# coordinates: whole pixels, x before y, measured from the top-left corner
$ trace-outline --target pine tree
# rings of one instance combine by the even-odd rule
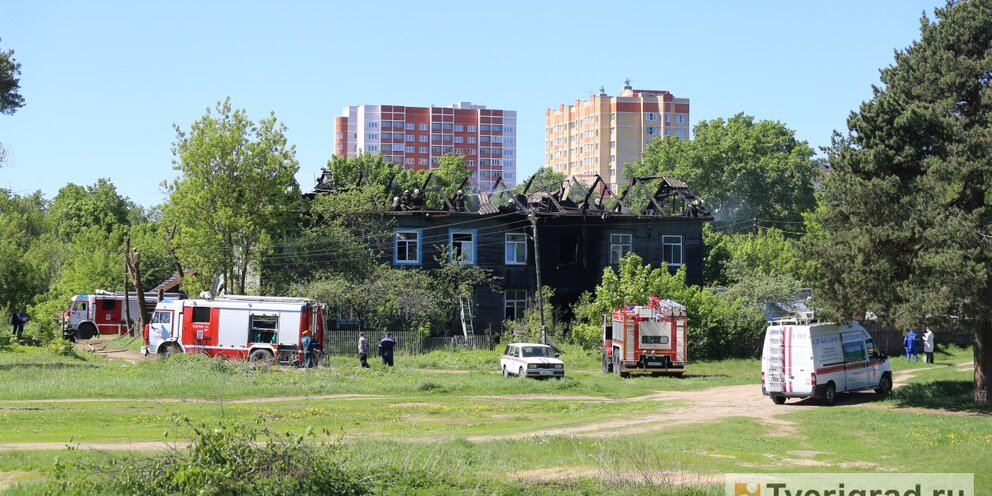
[[[992,0],[951,1],[935,12],[935,20],[922,16],[920,40],[895,55],[895,63],[881,71],[881,87],[848,118],[849,134],[835,135],[829,158],[834,171],[825,181],[822,193],[823,207],[816,216],[823,229],[812,249],[819,263],[820,298],[828,315],[846,319],[870,310],[892,324],[904,326],[957,321],[974,327],[975,379],[974,401],[985,405],[992,400],[992,239],[990,234],[992,180]]]

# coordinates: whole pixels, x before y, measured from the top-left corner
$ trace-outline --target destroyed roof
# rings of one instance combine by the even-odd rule
[[[451,197],[433,174],[429,174],[420,190],[419,204],[412,200],[393,196],[390,192],[391,184],[386,186],[385,196],[391,201],[390,214],[413,214],[419,212],[444,212],[489,215],[516,211],[529,214],[561,216],[570,215],[624,216],[674,218],[688,218],[711,222],[714,218],[706,202],[690,191],[686,182],[669,176],[649,176],[630,179],[621,193],[614,192],[599,175],[572,175],[556,186],[531,191],[533,176],[519,193],[507,185],[498,177],[490,191]],[[309,196],[338,192],[325,173]],[[424,202],[423,195],[432,195],[433,202]],[[457,189],[461,191],[466,185],[464,181]],[[428,208],[428,203],[433,203],[436,208]]]

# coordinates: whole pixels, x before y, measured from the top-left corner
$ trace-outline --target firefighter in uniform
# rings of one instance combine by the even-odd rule
[[[387,332],[386,335],[379,343],[377,352],[382,359],[383,365],[393,366],[393,361],[394,349],[396,342],[394,338],[392,337],[391,332]]]

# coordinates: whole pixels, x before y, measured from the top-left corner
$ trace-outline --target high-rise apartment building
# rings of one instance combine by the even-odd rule
[[[335,156],[352,157],[366,153],[379,153],[387,160],[413,170],[437,168],[440,157],[446,154],[464,155],[474,189],[488,191],[500,176],[508,186],[516,183],[516,111],[490,109],[464,101],[449,107],[412,107],[392,105],[363,105],[345,107],[342,116],[335,119]]]
[[[669,91],[632,89],[628,80],[619,96],[608,96],[601,87],[599,95],[591,95],[588,101],[576,101],[574,105],[562,105],[557,109],[546,109],[546,166],[557,172],[569,175],[589,175],[598,174],[616,191],[618,182],[622,182],[622,167],[638,159],[652,140],[667,136],[689,139],[690,120],[689,99],[674,97]]]

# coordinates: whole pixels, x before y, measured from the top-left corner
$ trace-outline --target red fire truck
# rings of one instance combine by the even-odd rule
[[[140,312],[136,293],[130,291],[126,300],[123,292],[112,293],[104,290],[97,290],[92,294],[84,294],[74,295],[71,299],[69,308],[65,311],[61,320],[64,338],[70,340],[81,339],[86,340],[98,335],[119,335],[128,332],[126,317],[129,313],[132,321],[137,321]],[[154,293],[145,293],[146,304],[152,309],[158,301],[158,294]],[[123,308],[127,301],[128,312]],[[174,294],[167,294],[171,297],[178,296]]]
[[[315,350],[323,350],[324,328],[324,307],[306,298],[225,295],[204,299],[163,299],[156,307],[149,324],[145,326],[143,354],[157,354],[165,356],[175,353],[194,353],[265,362],[277,361],[288,364],[301,364],[304,358],[303,337],[305,332],[309,334],[311,343]]]
[[[611,314],[604,314],[603,335],[603,353],[602,364],[604,372],[616,373],[622,377],[627,377],[632,374],[657,375],[665,374],[681,376],[684,372],[686,361],[686,312],[684,306],[674,301],[661,299],[656,296],[650,298],[646,306],[624,306],[617,309]]]

